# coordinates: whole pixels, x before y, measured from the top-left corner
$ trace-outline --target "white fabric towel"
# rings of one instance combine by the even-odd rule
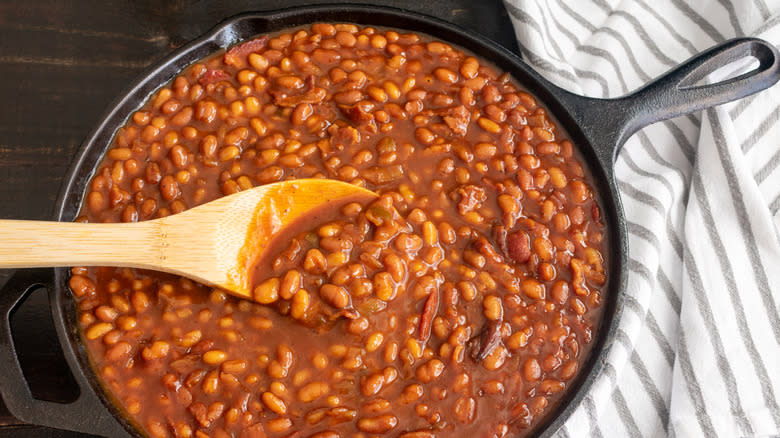
[[[627,310],[606,368],[591,392],[557,435],[564,437],[747,437],[780,435],[780,166],[780,85],[746,99],[650,126],[631,137],[617,157],[616,172],[628,224],[630,255]],[[524,59],[551,81],[571,91],[594,97],[617,97],[635,89],[698,52],[735,36],[755,36],[780,45],[780,0],[505,0]],[[710,80],[730,74],[718,71]]]

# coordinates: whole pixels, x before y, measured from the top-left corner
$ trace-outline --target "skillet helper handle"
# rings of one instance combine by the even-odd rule
[[[25,423],[107,437],[124,437],[129,435],[102,403],[87,382],[84,376],[73,372],[80,393],[77,399],[70,403],[60,403],[41,400],[34,398],[22,371],[14,344],[10,322],[11,313],[30,292],[38,288],[44,287],[50,290],[53,286],[53,269],[26,269],[16,271],[0,290],[0,393],[9,411],[17,418]]]
[[[642,128],[656,122],[691,113],[749,96],[772,86],[780,79],[780,51],[771,43],[755,38],[735,38],[727,41],[694,56],[643,87],[625,96],[613,99],[575,98],[575,116],[588,127],[585,134],[592,140],[603,163],[611,167],[621,147],[630,136]],[[758,66],[745,73],[710,84],[701,82],[705,77],[730,63],[751,57],[758,61]]]

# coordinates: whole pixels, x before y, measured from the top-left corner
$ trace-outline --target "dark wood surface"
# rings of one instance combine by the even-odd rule
[[[80,144],[127,83],[169,52],[205,32],[224,18],[243,12],[275,9],[322,2],[293,0],[253,1],[217,1],[159,0],[114,1],[0,0],[0,218],[29,219],[51,219],[53,208],[61,183]],[[61,355],[49,312],[45,291],[39,290],[31,294],[11,319],[15,342],[29,384],[36,397],[57,401],[71,401],[77,394]],[[512,50],[517,50],[511,25],[500,0],[382,0],[366,1],[352,0],[353,3],[385,4],[436,16],[482,34]],[[76,437],[80,434],[27,425],[14,418],[0,402],[0,437]],[[0,270],[0,285],[11,273]]]

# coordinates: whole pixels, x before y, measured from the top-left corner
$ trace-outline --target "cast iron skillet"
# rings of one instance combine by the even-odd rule
[[[405,29],[428,34],[463,47],[496,64],[499,69],[509,72],[547,107],[580,149],[592,173],[593,182],[601,200],[609,245],[608,286],[602,303],[604,314],[590,357],[556,410],[534,432],[534,436],[549,437],[560,427],[585,396],[601,371],[615,338],[615,332],[622,315],[627,273],[627,241],[624,217],[613,170],[616,154],[625,141],[640,128],[655,122],[741,98],[769,87],[780,79],[779,52],[771,45],[758,39],[738,39],[729,41],[694,57],[648,85],[626,96],[614,99],[594,99],[572,94],[550,83],[530,68],[516,55],[482,37],[435,18],[391,8],[344,4],[307,7],[264,13],[240,15],[227,20],[202,37],[179,49],[151,69],[120,98],[84,143],[67,177],[56,206],[56,221],[72,221],[77,214],[88,182],[108,147],[116,129],[156,90],[189,64],[214,52],[256,35],[314,22],[348,22]],[[110,396],[103,391],[92,368],[78,331],[75,305],[67,287],[68,269],[19,270],[0,292],[0,390],[11,414],[28,423],[111,437],[141,435],[113,404]],[[66,360],[80,388],[80,395],[73,403],[63,404],[34,399],[25,381],[16,356],[9,323],[10,313],[28,292],[40,286],[47,287],[55,325]],[[760,65],[749,73],[713,85],[699,85],[700,80],[720,67],[752,55]]]

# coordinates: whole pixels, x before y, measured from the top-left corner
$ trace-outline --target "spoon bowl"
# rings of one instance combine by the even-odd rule
[[[326,179],[299,179],[265,185],[224,197],[171,216],[137,223],[105,224],[10,220],[0,220],[0,268],[58,267],[63,266],[111,266],[147,269],[179,274],[210,286],[218,287],[242,298],[253,298],[248,272],[255,261],[262,258],[272,239],[290,225],[323,208],[338,208],[350,202],[367,202],[378,196],[374,192],[348,183]]]

